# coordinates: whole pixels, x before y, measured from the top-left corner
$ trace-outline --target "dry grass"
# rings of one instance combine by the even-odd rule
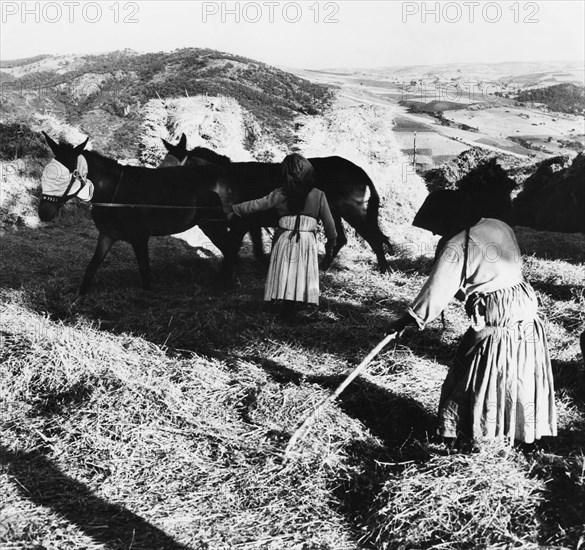
[[[350,548],[350,531],[336,512],[328,484],[337,454],[325,444],[333,438],[341,448],[344,440],[362,437],[353,421],[333,411],[325,433],[315,440],[315,451],[301,461],[283,469],[280,450],[281,432],[290,431],[316,391],[304,384],[285,388],[269,380],[265,372],[249,363],[231,366],[193,354],[188,358],[170,358],[161,347],[128,334],[113,335],[80,321],[70,326],[33,313],[21,303],[22,293],[5,293],[2,314],[4,345],[2,389],[6,407],[3,422],[3,481],[23,490],[11,491],[3,511],[3,541],[58,548],[60,537],[74,537],[73,547],[82,547],[81,533],[110,548],[132,548],[178,547],[178,542],[202,548],[279,548],[314,542],[315,547]],[[34,508],[23,514],[22,498],[55,512],[40,525],[22,525],[37,514]],[[109,526],[104,533],[95,522]]]
[[[64,213],[55,224],[6,232],[3,237],[2,308],[2,485],[0,542],[8,548],[87,548],[296,549],[540,547],[576,548],[582,534],[585,490],[582,453],[585,418],[583,373],[576,339],[583,321],[583,265],[527,256],[525,270],[542,300],[557,380],[560,436],[535,455],[451,452],[432,440],[439,388],[465,320],[455,303],[448,311],[446,331],[437,322],[423,332],[413,332],[382,354],[322,417],[301,444],[298,457],[285,467],[280,459],[287,440],[300,420],[336,386],[346,374],[384,334],[387,323],[413,297],[430,268],[429,258],[394,257],[394,272],[384,276],[374,273],[374,256],[355,237],[323,280],[322,309],[314,315],[301,314],[299,324],[286,324],[260,306],[265,268],[254,264],[246,245],[233,288],[223,288],[214,282],[218,262],[174,238],[153,239],[151,249],[155,290],[147,294],[138,289],[138,276],[130,248],[119,243],[99,273],[91,295],[80,301],[74,291],[94,246],[95,231],[82,212]]]
[[[459,454],[434,457],[422,466],[409,464],[388,473],[388,479],[376,501],[377,513],[372,519],[374,530],[366,536],[381,548],[492,548],[537,547],[538,522],[536,511],[541,500],[544,483],[531,477],[525,460],[506,449],[488,448],[476,454],[463,455]]]

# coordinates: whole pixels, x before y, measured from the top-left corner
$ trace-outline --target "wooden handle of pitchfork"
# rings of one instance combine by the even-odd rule
[[[397,337],[398,332],[392,332],[384,337],[369,353],[364,359],[346,378],[337,388],[333,394],[322,401],[305,419],[299,428],[293,434],[284,452],[285,460],[289,458],[291,452],[299,439],[307,433],[318,415],[327,404],[335,400],[346,388],[365,368],[380,352],[387,344]]]

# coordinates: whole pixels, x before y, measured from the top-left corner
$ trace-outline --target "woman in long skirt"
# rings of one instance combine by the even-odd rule
[[[337,233],[327,200],[323,192],[314,187],[314,169],[308,160],[298,154],[291,154],[284,159],[282,166],[285,184],[265,197],[233,205],[233,214],[240,217],[267,210],[275,210],[279,217],[279,226],[274,237],[264,296],[264,301],[281,301],[286,305],[284,313],[290,313],[292,306],[296,303],[319,304],[319,275],[317,242],[315,233],[318,221],[322,221],[327,239],[326,248],[326,255],[330,257],[336,242]]]
[[[404,316],[392,323],[391,330],[400,331],[410,323],[416,323],[421,330],[439,315],[454,296],[464,301],[471,325],[459,344],[455,359],[442,386],[439,408],[439,435],[448,438],[466,437],[478,442],[488,439],[530,444],[544,436],[555,436],[557,432],[553,377],[545,332],[537,313],[537,299],[531,285],[523,279],[521,256],[513,230],[502,221],[474,215],[458,191],[437,191],[430,194],[412,224],[442,236],[435,264],[428,279]]]

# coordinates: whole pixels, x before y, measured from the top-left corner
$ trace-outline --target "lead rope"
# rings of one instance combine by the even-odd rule
[[[110,203],[114,203],[114,199],[116,198],[123,175],[124,171],[122,169],[121,172],[120,177],[119,179],[112,198]]]

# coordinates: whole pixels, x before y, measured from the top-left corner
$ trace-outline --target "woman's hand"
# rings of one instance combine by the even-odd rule
[[[398,338],[402,336],[405,329],[409,324],[414,324],[415,322],[414,318],[408,314],[404,314],[404,315],[390,323],[389,329],[386,334],[397,333]]]
[[[233,210],[227,214],[227,218],[228,222],[232,222],[239,217],[237,215]]]

